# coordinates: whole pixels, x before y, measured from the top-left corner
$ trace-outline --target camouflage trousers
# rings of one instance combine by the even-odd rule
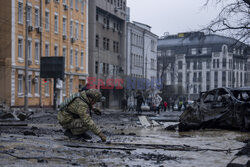
[[[68,129],[71,130],[72,134],[75,135],[79,135],[87,131],[88,130],[84,125],[83,121],[79,118],[80,119],[74,119],[70,122],[66,124],[61,124],[61,125],[64,129]]]

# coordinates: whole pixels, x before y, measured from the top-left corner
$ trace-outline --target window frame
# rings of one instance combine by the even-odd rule
[[[81,54],[81,60],[80,58],[81,62],[80,60],[80,67],[82,71],[84,68],[84,53],[82,49]]]
[[[50,46],[49,42],[46,41],[45,44],[45,57],[49,57],[50,55]],[[48,46],[48,47],[47,48],[47,46]]]
[[[24,41],[22,36],[18,36],[18,61],[20,62],[24,62],[24,53],[23,55],[24,49],[24,42],[23,44]],[[19,41],[21,41],[21,46],[19,42]]]
[[[83,43],[84,39],[84,25],[85,24],[81,23],[81,40]]]
[[[46,7],[45,12],[45,29],[47,32],[50,31],[50,13],[48,9]],[[47,14],[49,15],[46,15]]]
[[[20,2],[19,0],[18,5],[18,22],[19,24],[23,24],[23,14],[24,16],[23,7],[23,2]],[[21,5],[21,6],[20,7],[20,5]]]
[[[59,33],[59,16],[57,12],[55,12],[54,15],[54,33],[57,34]]]
[[[36,29],[38,27],[40,27],[40,12],[39,14],[40,10],[38,6],[35,6],[35,25]],[[36,12],[37,12],[37,13],[36,14]]]
[[[63,28],[63,35],[67,35],[67,17],[65,16],[64,15],[62,19],[64,20],[62,20]]]
[[[23,88],[24,84],[23,83],[23,79],[24,75],[22,74],[18,74],[18,91],[17,89],[18,93],[18,96],[22,96],[24,92],[23,93]]]
[[[40,44],[39,40],[35,40],[35,63],[38,64],[39,64],[40,56]]]

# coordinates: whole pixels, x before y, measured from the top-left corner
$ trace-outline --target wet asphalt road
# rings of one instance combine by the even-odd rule
[[[187,132],[167,131],[166,126],[177,122],[158,122],[162,125],[156,126],[144,127],[140,125],[136,112],[107,111],[107,109],[102,116],[93,116],[94,120],[102,130],[107,137],[107,143],[102,143],[99,138],[90,133],[93,138],[91,141],[75,140],[64,137],[63,132],[56,119],[56,112],[47,109],[46,112],[38,112],[29,120],[21,123],[27,123],[28,126],[17,127],[5,126],[0,127],[1,132],[0,139],[0,166],[91,166],[111,167],[121,166],[134,167],[155,166],[159,167],[172,166],[181,167],[192,166],[196,167],[205,166],[221,166],[225,167],[232,159],[237,158],[232,162],[245,164],[250,158],[247,156],[236,157],[235,154],[245,145],[242,141],[250,138],[249,132],[240,132],[211,129]],[[148,118],[154,118],[158,121],[167,120],[176,120],[181,113],[175,112],[162,113],[159,115],[150,112],[144,112],[143,115],[147,115]]]

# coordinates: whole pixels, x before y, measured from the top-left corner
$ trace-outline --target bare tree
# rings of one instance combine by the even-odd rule
[[[206,2],[203,6],[207,6],[211,3],[215,1],[216,5],[222,5],[222,8],[217,17],[212,20],[209,24],[204,30],[206,31],[215,33],[216,32],[225,32],[232,37],[238,40],[239,41],[244,42],[249,44],[250,42],[250,0],[230,0],[232,1],[226,0],[206,0]]]
[[[157,66],[158,70],[157,68],[158,74],[160,76],[158,76],[161,80],[163,84],[165,84],[167,80],[166,75],[167,71],[168,72],[174,73],[175,72],[174,68],[175,58],[172,54],[172,56],[160,55],[162,56],[158,56],[157,61]]]
[[[184,89],[182,86],[182,85],[177,84],[177,85],[173,83],[175,79],[179,78],[178,77],[178,73],[176,69],[177,68],[175,62],[176,60],[174,55],[169,56],[165,54],[159,55],[158,54],[157,62],[157,66],[158,76],[161,80],[162,84],[161,94],[162,98],[170,102],[170,100],[171,98],[173,102],[174,101],[176,100],[176,96],[185,94],[184,93]],[[167,85],[167,73],[171,74],[171,84],[169,85]]]

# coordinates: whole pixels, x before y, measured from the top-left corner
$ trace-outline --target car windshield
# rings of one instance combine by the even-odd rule
[[[242,101],[246,102],[250,102],[250,90],[236,90],[232,91],[234,97],[239,100]]]

